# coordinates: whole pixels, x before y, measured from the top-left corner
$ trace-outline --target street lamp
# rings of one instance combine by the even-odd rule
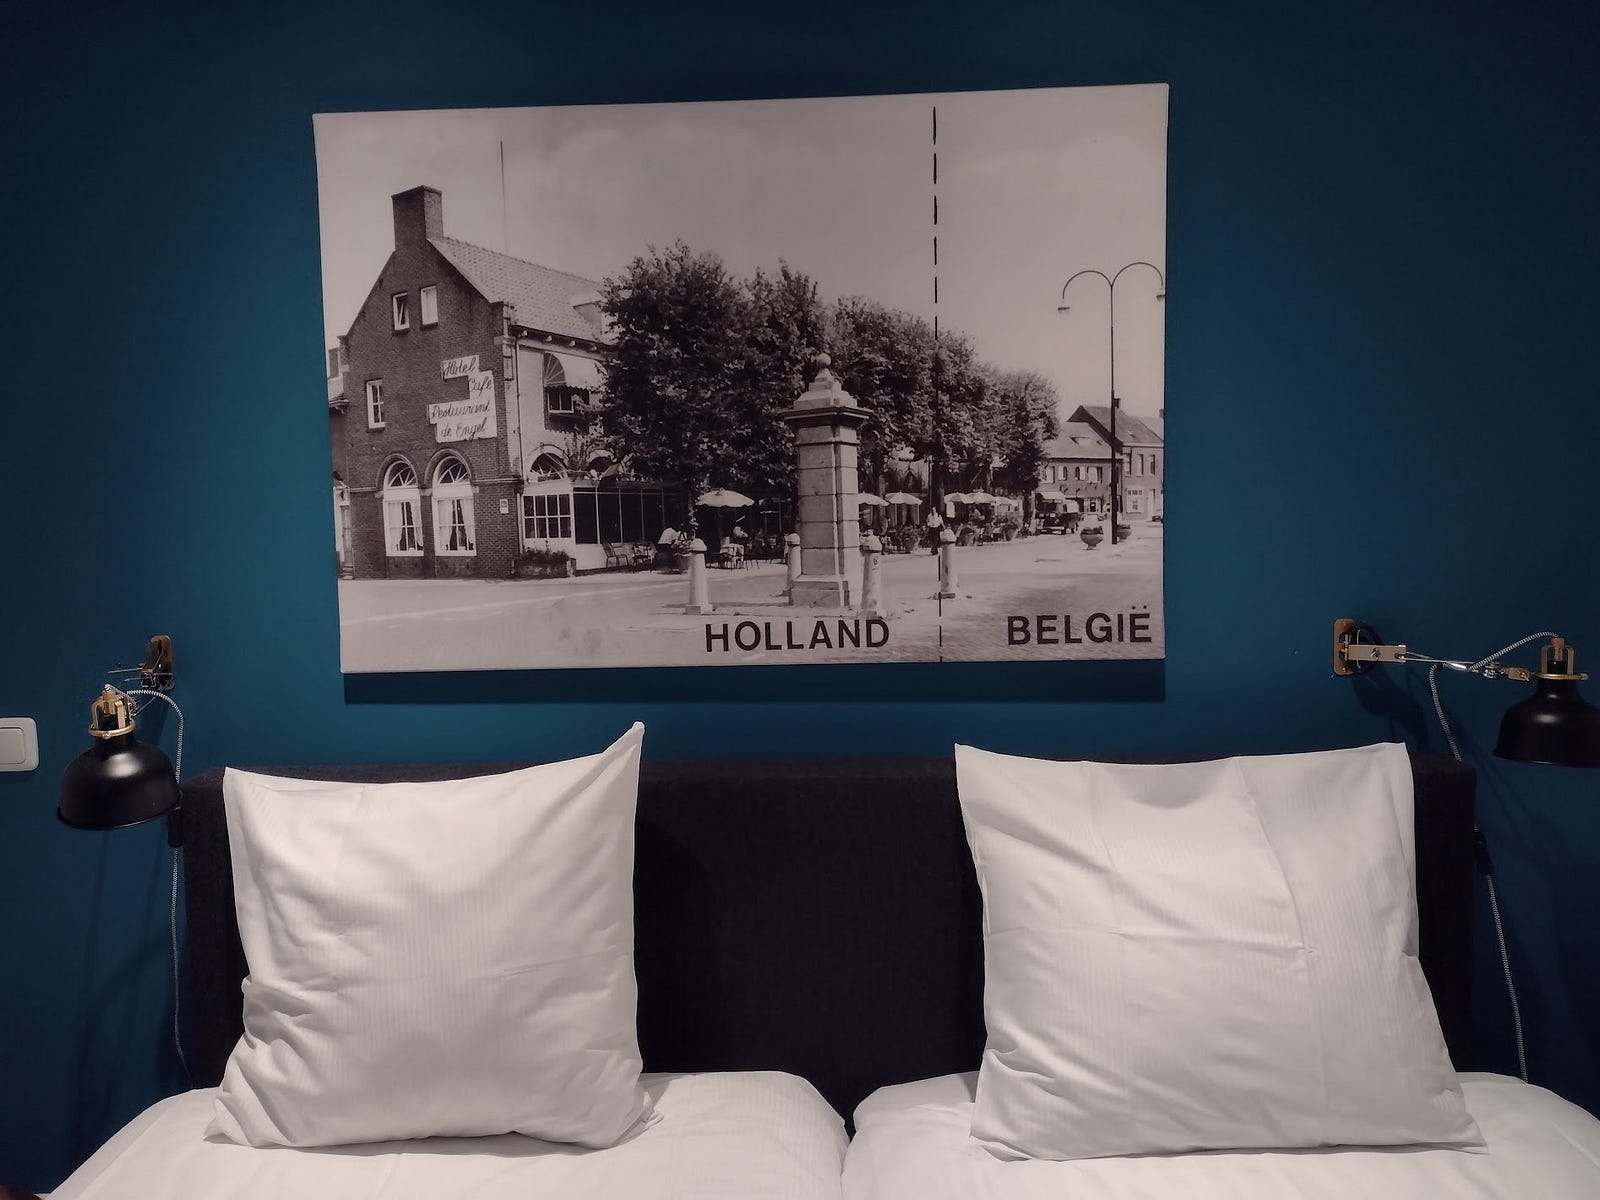
[[[1081,270],[1070,277],[1062,287],[1062,302],[1056,308],[1062,314],[1070,310],[1065,302],[1067,291],[1075,280],[1086,275],[1097,276],[1107,283],[1109,294],[1109,315],[1108,326],[1110,413],[1109,417],[1111,542],[1115,546],[1119,540],[1117,529],[1120,513],[1120,451],[1117,440],[1116,419],[1119,402],[1115,386],[1115,285],[1127,271],[1136,267],[1145,267],[1155,272],[1159,288],[1155,297],[1158,301],[1166,298],[1164,274],[1151,262],[1139,260],[1124,265],[1111,276],[1094,268]]]

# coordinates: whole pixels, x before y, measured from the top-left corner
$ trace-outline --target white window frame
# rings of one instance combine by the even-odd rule
[[[523,495],[523,542],[528,545],[554,541],[571,541],[573,537],[573,514],[572,493],[568,491],[553,491]]]
[[[397,332],[409,331],[410,326],[409,293],[403,291],[391,294],[391,310],[393,330]]]
[[[404,460],[397,460],[386,468],[380,493],[383,516],[385,553],[387,557],[420,557],[423,553],[420,519],[422,496],[415,471]]]
[[[374,379],[365,381],[365,394],[368,429],[382,429],[386,426],[382,385],[382,379]]]
[[[420,323],[423,328],[435,326],[439,323],[437,292],[437,285],[428,285],[419,289],[419,307]]]
[[[434,521],[434,546],[436,556],[460,557],[476,556],[474,491],[466,463],[459,456],[449,455],[437,464],[433,473],[432,502]],[[466,546],[460,545],[463,536]]]
[[[583,392],[587,396],[586,389],[572,387],[567,382],[564,369],[559,358],[546,354],[543,376],[543,388],[546,414],[557,416],[576,416],[578,411],[576,393]]]

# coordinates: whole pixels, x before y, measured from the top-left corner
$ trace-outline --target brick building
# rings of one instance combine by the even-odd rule
[[[1041,514],[1054,513],[1099,513],[1107,508],[1109,493],[1109,445],[1091,424],[1081,421],[1068,421],[1062,425],[1060,433],[1045,445],[1045,457],[1036,491],[1036,511]]]
[[[336,524],[347,573],[356,578],[505,578],[523,548],[563,549],[581,569],[605,566],[607,543],[650,542],[681,513],[681,499],[658,485],[625,477],[590,415],[607,344],[597,282],[445,236],[442,193],[421,186],[392,196],[394,247],[352,324],[330,356],[330,428],[334,444]]]
[[[1129,413],[1119,406],[1116,415],[1116,438],[1121,454],[1121,491],[1119,510],[1124,521],[1150,520],[1164,516],[1164,438],[1144,419]],[[1109,474],[1110,410],[1108,406],[1079,405],[1068,419],[1068,427],[1081,424],[1088,427],[1101,442],[1100,459],[1102,474]],[[1099,509],[1106,507],[1102,498]]]

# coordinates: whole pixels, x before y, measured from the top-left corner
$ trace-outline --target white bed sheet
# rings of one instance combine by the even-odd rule
[[[591,1200],[839,1200],[846,1139],[842,1121],[807,1081],[777,1071],[642,1076],[656,1111],[648,1125],[614,1147],[595,1151],[512,1135],[476,1138],[444,1138],[313,1149],[253,1148],[205,1138],[216,1089],[196,1090],[158,1102],[126,1126],[52,1194],[52,1200],[189,1200],[202,1196],[241,1200],[426,1200],[470,1196],[477,1200],[527,1200],[534,1197]]]
[[[879,1089],[857,1107],[856,1136],[847,1154],[844,1175],[844,1200],[1198,1200],[1492,1200],[1593,1200],[1600,1195],[1600,1121],[1550,1092],[1498,1074],[1461,1074],[1464,1096],[1487,1141],[1484,1150],[1397,1147],[1158,1155],[1059,1162],[998,1160],[969,1140],[975,1072]]]

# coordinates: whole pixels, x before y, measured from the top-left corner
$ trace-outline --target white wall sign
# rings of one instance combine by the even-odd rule
[[[443,443],[496,437],[494,373],[474,371],[468,375],[468,398],[464,401],[451,401],[429,404],[428,418],[436,427],[436,442]]]
[[[441,360],[441,371],[443,380],[448,380],[465,377],[479,370],[479,356],[474,354],[454,358]]]

